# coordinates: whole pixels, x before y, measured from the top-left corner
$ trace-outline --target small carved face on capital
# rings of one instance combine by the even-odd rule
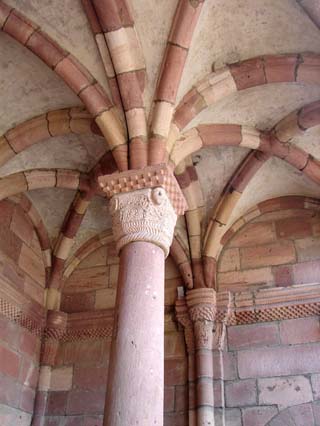
[[[164,189],[160,187],[156,188],[155,187],[152,191],[151,196],[153,203],[157,205],[161,205],[164,201],[166,196],[166,193]]]

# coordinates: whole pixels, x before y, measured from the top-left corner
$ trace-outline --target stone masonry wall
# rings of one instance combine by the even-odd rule
[[[40,339],[35,336],[25,329],[7,319],[3,315],[0,318],[0,422],[1,426],[29,426],[30,424],[33,411],[35,394],[38,380],[40,345]]]
[[[37,394],[36,409],[38,415],[42,414],[41,423],[33,423],[34,426],[102,426],[105,398],[107,376],[111,339],[92,339],[73,342],[62,343],[58,353],[56,365],[51,372],[48,366],[48,374],[44,373],[39,383],[39,390]],[[183,332],[177,330],[176,324],[166,315],[165,354],[165,400],[164,404],[165,418],[165,426],[187,426],[187,364],[185,352]]]
[[[38,237],[33,224],[30,219],[20,206],[13,202],[6,200],[0,202],[0,299],[3,315],[0,316],[0,426],[29,426],[31,421],[38,378],[40,350],[40,333],[30,333],[28,329],[21,326],[21,309],[38,312],[44,317],[44,308],[45,270],[42,258],[42,253]]]
[[[217,408],[217,426],[222,426],[222,416],[225,411],[226,426],[320,426],[320,326],[318,317],[305,318],[275,322],[228,327],[226,346],[223,352],[224,379],[221,393],[221,382],[216,379],[215,404]]]
[[[263,214],[243,227],[227,242],[219,259],[217,280],[219,290],[241,291],[245,289],[254,289],[259,287],[286,286],[294,284],[298,284],[319,282],[320,270],[320,223],[319,214],[311,210],[297,209],[292,209]]]
[[[65,312],[71,313],[113,308],[115,306],[116,290],[119,267],[119,258],[116,254],[115,250],[114,243],[99,248],[85,258],[77,267],[65,282],[63,290],[61,309]],[[170,308],[174,305],[178,286],[182,286],[183,282],[179,272],[170,256],[166,261],[165,282],[165,306]]]

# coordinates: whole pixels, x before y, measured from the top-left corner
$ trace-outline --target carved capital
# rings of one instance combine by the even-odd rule
[[[190,318],[187,305],[185,299],[185,298],[181,299],[177,299],[175,307],[176,313],[176,317],[178,321],[182,326],[184,328],[184,332],[187,349],[187,350],[189,354],[193,352],[194,350],[194,343],[193,324]]]
[[[214,289],[208,288],[199,288],[188,291],[186,298],[189,309],[190,318],[193,322],[198,321],[209,321],[214,322],[216,317],[216,293]]]
[[[184,198],[177,182],[170,169],[164,164],[153,166],[140,170],[130,170],[125,172],[99,177],[99,183],[110,200],[110,210],[113,222],[113,229],[118,251],[127,244],[134,241],[142,241],[151,242],[162,248],[167,256],[172,242],[174,228],[176,223],[177,215],[183,214],[187,206]]]
[[[214,290],[210,288],[199,288],[188,291],[186,298],[190,317],[193,323],[196,347],[198,349],[200,348],[213,349],[213,332],[215,327],[216,309],[216,294]]]
[[[153,189],[149,188],[143,189],[128,193],[117,194],[110,200],[110,210],[112,217],[113,227],[113,231],[118,251],[127,244],[134,241],[144,241],[153,243],[162,248],[167,256],[172,242],[174,229],[176,222],[177,216],[164,189],[159,187]]]

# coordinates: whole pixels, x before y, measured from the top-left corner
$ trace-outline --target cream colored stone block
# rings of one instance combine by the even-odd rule
[[[16,154],[15,153],[10,146],[7,141],[5,137],[0,137],[0,166],[1,166],[6,163],[9,159],[13,158]]]
[[[65,110],[52,111],[47,114],[48,127],[50,135],[54,136],[67,134],[70,133],[70,128],[69,124],[70,120],[69,110],[67,109],[63,109]]]
[[[51,258],[52,254],[51,249],[47,249],[42,251],[42,256],[45,267],[51,267],[52,265],[52,260]]]
[[[217,259],[220,252],[222,248],[220,241],[226,230],[226,227],[222,225],[217,222],[213,222],[205,244],[204,251],[205,256],[212,257]]]
[[[39,371],[38,388],[39,391],[47,391],[50,389],[51,373],[51,367],[47,366],[41,366]]]
[[[166,151],[170,154],[173,148],[176,141],[179,137],[180,135],[180,131],[178,127],[174,124],[171,124],[169,133],[166,146]]]
[[[246,223],[244,219],[242,218],[238,219],[234,224],[231,225],[233,226],[229,226],[228,227],[229,223],[227,225],[227,229],[226,231],[230,229],[231,227],[235,234],[245,223]]]
[[[177,165],[176,166],[174,170],[176,175],[180,175],[184,173],[186,169],[187,165],[186,164],[186,159],[182,161]]]
[[[165,279],[171,279],[180,277],[180,273],[176,265],[171,256],[170,256],[166,259],[165,264]]]
[[[261,215],[261,214],[260,210],[256,207],[254,207],[248,211],[243,218],[246,223],[249,222],[254,219]]]
[[[234,208],[238,202],[242,194],[236,191],[232,191],[234,192],[228,194],[224,197],[224,201],[221,205],[218,212],[217,211],[216,220],[223,224],[227,224],[228,220],[231,215]]]
[[[224,98],[237,91],[237,88],[235,82],[229,69],[221,69],[213,74],[209,79],[210,86],[200,91],[201,94],[205,101],[208,106]]]
[[[175,165],[179,164],[183,159],[202,148],[203,144],[202,140],[198,134],[197,130],[194,128],[184,134],[180,139],[176,141],[174,146],[170,157]]]
[[[162,136],[167,139],[170,129],[170,125],[173,113],[173,105],[167,102],[162,101],[160,102],[156,102],[154,107],[153,114],[153,123],[152,130],[154,134]]]
[[[104,34],[96,34],[95,37],[99,52],[108,78],[113,78],[115,75],[112,63],[107,45],[107,42]]]
[[[74,118],[76,119],[71,119],[69,124],[70,126],[71,132],[77,134],[91,134],[92,132],[91,127],[92,123],[92,119],[83,118],[85,119],[78,118]]]
[[[118,74],[131,71],[138,70],[145,68],[143,53],[136,34],[135,29],[131,27],[121,28],[115,31],[109,32],[105,34],[116,73]]]
[[[197,209],[200,207],[204,206],[204,202],[203,193],[201,188],[199,182],[193,181],[190,185],[182,190],[184,196],[188,204],[188,209],[193,210]]]
[[[189,236],[190,249],[191,253],[191,257],[194,259],[200,259],[201,257],[201,242],[200,235],[196,235],[198,236]]]
[[[78,189],[79,185],[80,178],[80,174],[78,171],[70,170],[64,170],[62,169],[57,171],[57,181],[56,186],[61,188],[72,189]]]
[[[186,212],[187,225],[188,231],[189,236],[199,236],[201,232],[200,219],[199,210],[195,209],[197,210],[190,210]]]
[[[45,290],[46,294],[46,305],[47,309],[54,310],[59,310],[60,307],[61,295],[60,291],[54,288],[50,288]]]
[[[23,192],[27,190],[27,183],[24,175],[21,171],[21,173],[18,173],[11,175],[5,177],[0,179],[0,200],[2,200],[12,195]]]
[[[65,236],[63,236],[60,241],[56,248],[54,253],[56,257],[57,257],[64,260],[67,259],[70,253],[74,240]]]
[[[112,149],[120,145],[126,144],[126,133],[120,120],[118,116],[117,112],[115,108],[111,108],[110,110],[104,112],[95,118],[95,120],[101,131],[105,137],[107,141],[109,148]]]
[[[56,185],[56,173],[55,171],[43,170],[35,170],[31,171],[28,171],[24,172],[25,177],[26,177],[28,188],[30,190],[40,188],[48,188],[55,187]]]
[[[117,264],[113,264],[115,265],[111,265],[109,271],[109,287],[116,287],[118,279],[119,271],[119,265]]]
[[[260,132],[254,128],[247,126],[241,126],[241,133],[242,139],[240,145],[240,146],[245,147],[251,149],[258,149],[260,145]]]
[[[296,111],[292,113],[285,118],[279,122],[275,129],[275,132],[278,139],[282,142],[290,142],[292,138],[296,136],[301,135],[304,133],[302,129],[298,126],[297,115]]]
[[[141,108],[135,108],[130,110],[125,113],[127,121],[129,135],[130,139],[139,136],[147,136],[147,127],[145,114],[145,110]]]
[[[76,267],[80,264],[81,260],[76,257],[75,256],[69,264],[68,262],[68,265],[64,271],[64,277],[66,278],[70,277],[70,276]]]
[[[98,290],[96,293],[95,309],[111,309],[115,307],[116,295],[116,289],[106,289],[102,290]]]
[[[73,371],[73,367],[69,366],[69,367],[54,368],[51,372],[51,377],[50,390],[53,391],[66,391],[71,390],[72,386]]]
[[[81,215],[85,214],[86,211],[90,203],[90,201],[88,200],[84,200],[83,198],[79,197],[78,198],[74,206],[74,210],[77,211],[75,212]]]

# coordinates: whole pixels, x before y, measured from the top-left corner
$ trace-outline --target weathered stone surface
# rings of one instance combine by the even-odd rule
[[[295,346],[287,346],[271,348],[266,348],[253,350],[243,350],[238,353],[238,365],[240,378],[257,377],[280,376],[315,373],[320,372],[320,360],[318,355],[320,349],[319,344],[305,344],[307,345]]]
[[[292,376],[290,377],[258,379],[259,403],[261,405],[278,405],[279,410],[295,405],[306,403],[312,401],[313,399],[311,387],[309,379],[303,376]]]

